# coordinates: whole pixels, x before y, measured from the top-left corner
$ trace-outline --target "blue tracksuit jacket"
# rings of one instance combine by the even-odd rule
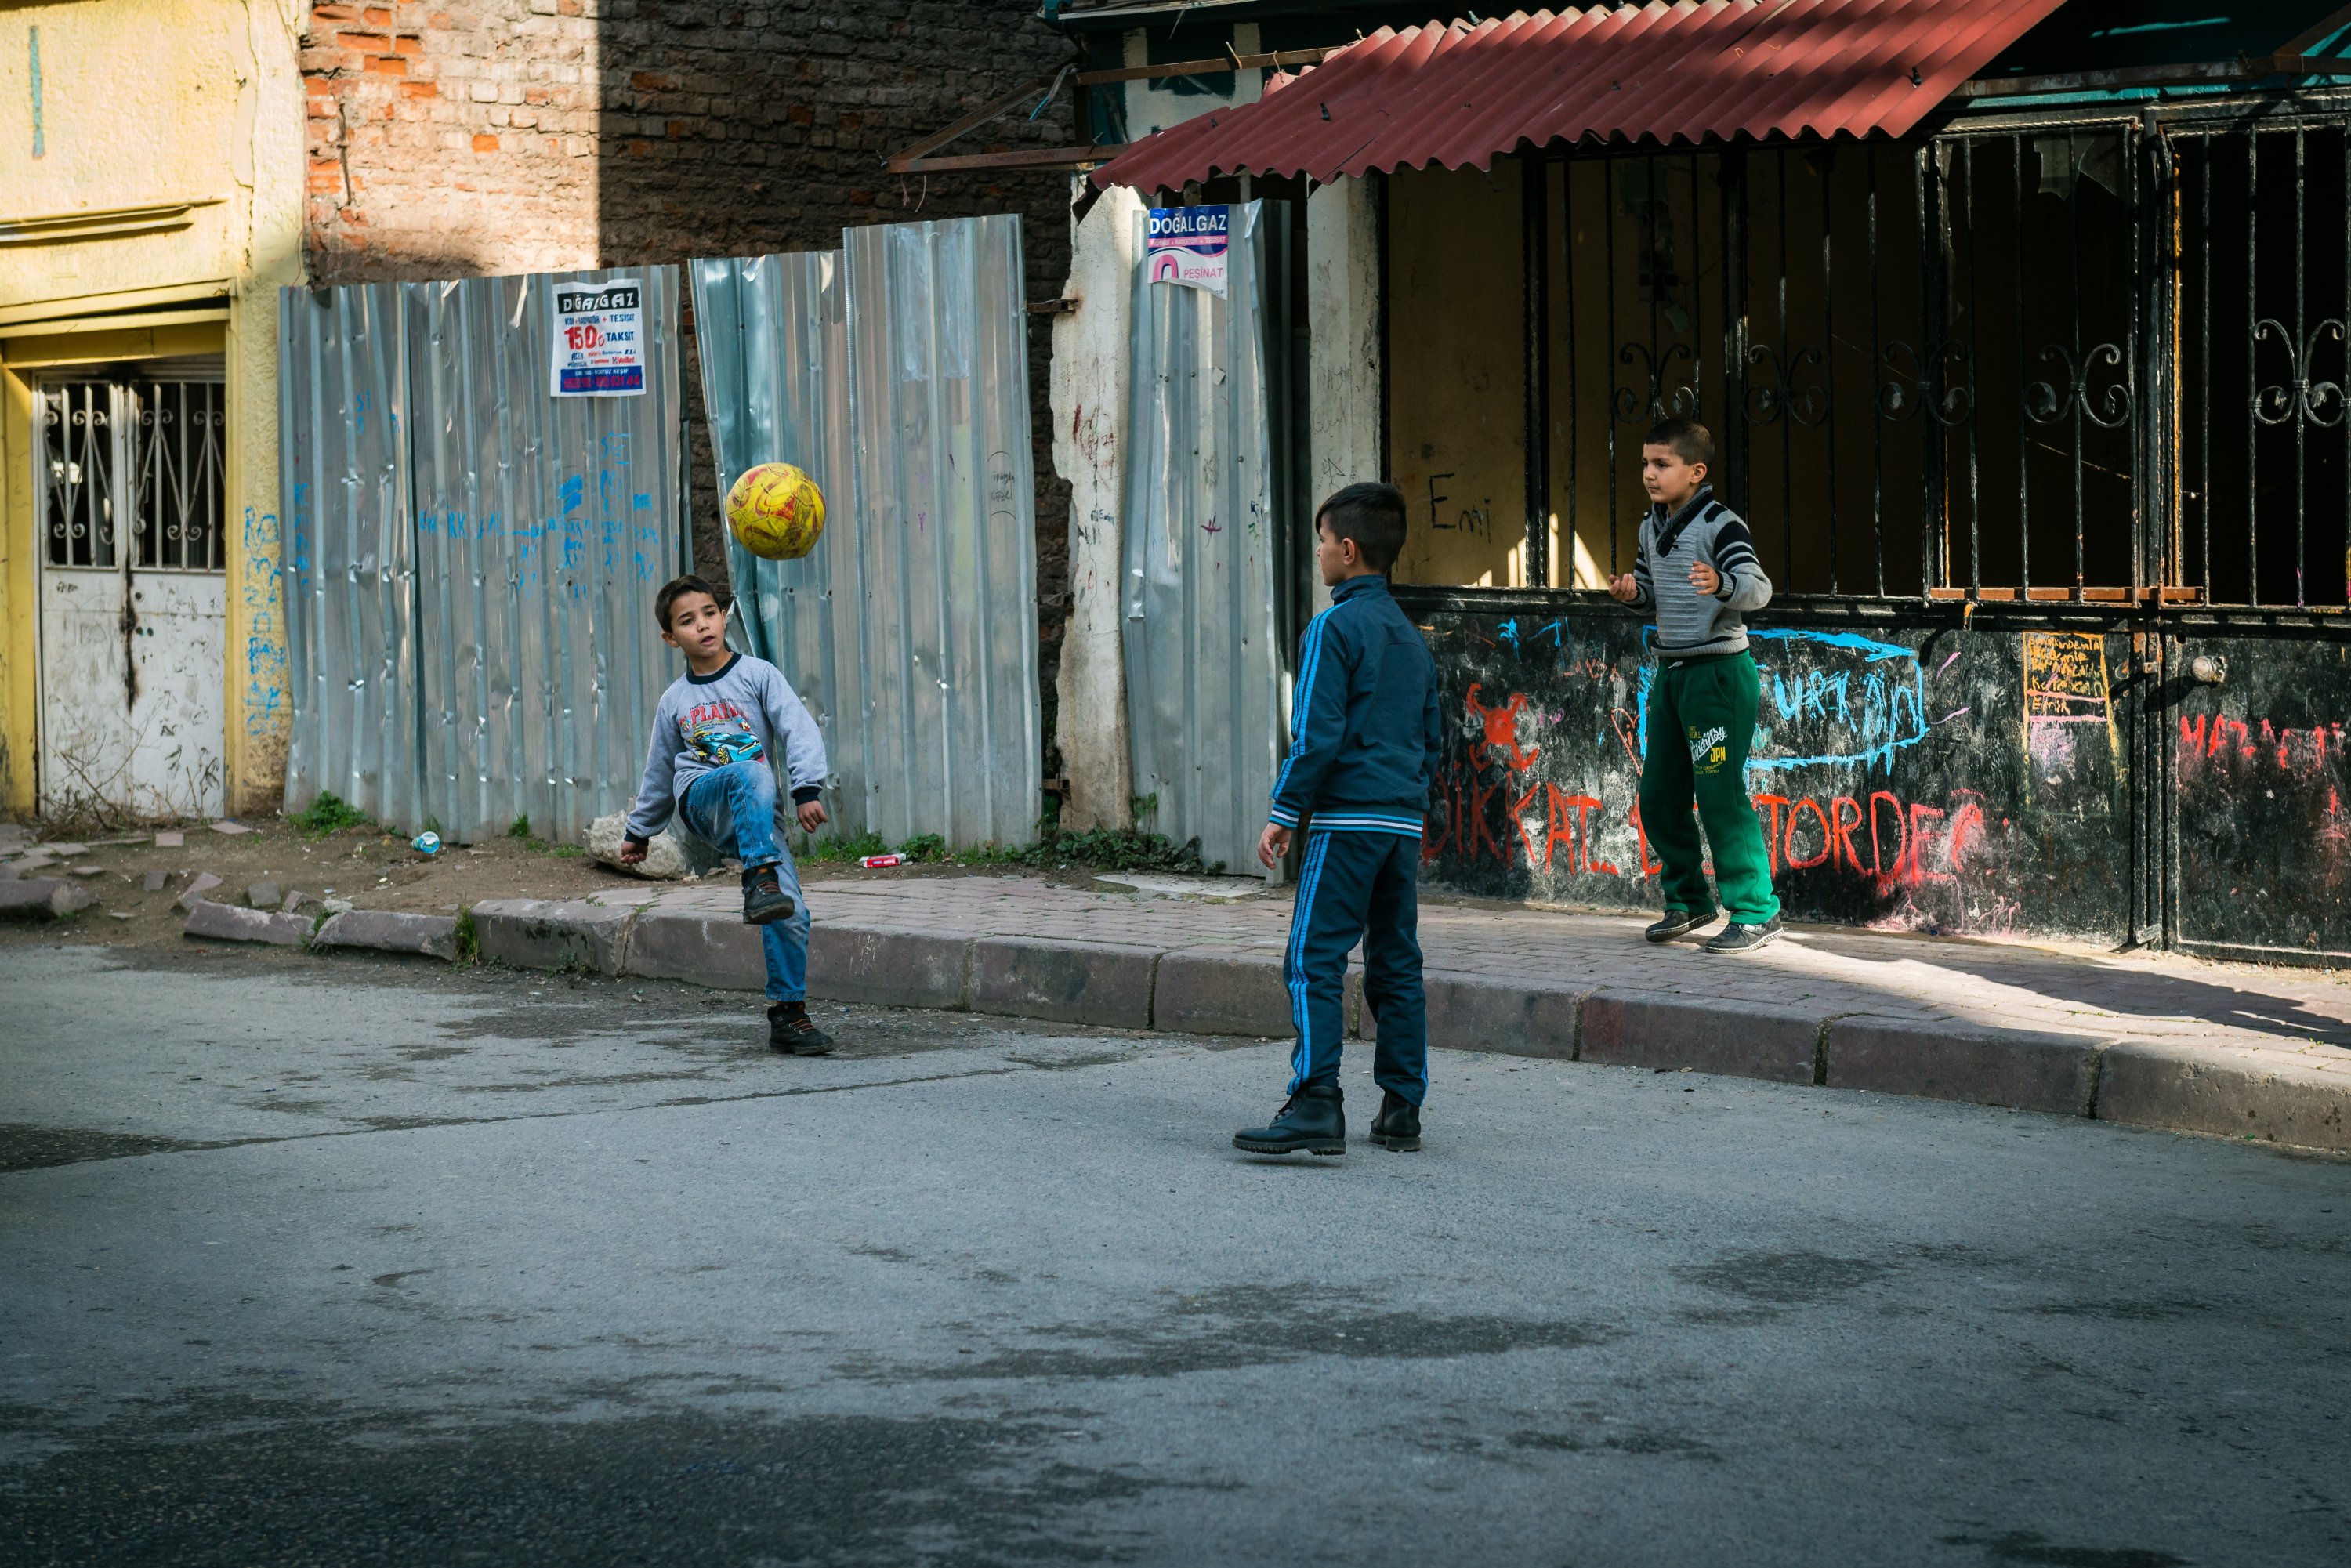
[[[1360,576],[1333,589],[1333,604],[1311,622],[1302,641],[1292,708],[1293,747],[1275,782],[1270,820],[1289,828],[1311,812],[1312,830],[1420,834],[1441,752],[1439,709],[1431,656],[1422,634],[1396,605],[1384,576]]]

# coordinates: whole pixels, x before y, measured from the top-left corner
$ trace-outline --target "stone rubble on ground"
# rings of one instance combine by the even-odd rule
[[[89,905],[94,901],[86,890],[56,878],[23,878],[0,883],[0,914],[48,919],[62,918]]]
[[[239,822],[225,819],[207,824],[214,832],[233,836],[249,833],[254,830]]]
[[[419,955],[454,961],[457,956],[456,934],[457,921],[451,916],[375,910],[351,910],[334,915],[319,927],[311,941],[315,948],[352,947]],[[299,920],[299,916],[279,916],[276,918]]]
[[[55,841],[41,846],[42,852],[57,859],[68,859],[89,853],[90,845],[78,841]]]
[[[350,900],[335,897],[328,897],[323,900],[322,906],[324,913],[330,916],[351,911],[355,907]]]
[[[318,902],[311,895],[298,890],[290,890],[285,894],[280,906],[283,912],[290,914],[298,912]]]
[[[169,871],[160,868],[151,868],[144,873],[143,891],[150,894],[163,890],[171,875]]]
[[[283,899],[283,891],[277,882],[266,879],[249,884],[246,894],[247,904],[255,909],[270,909],[279,905]]]
[[[180,831],[158,831],[152,838],[156,848],[184,848],[185,837],[184,832]]]
[[[196,875],[175,902],[183,910],[193,911],[196,904],[204,901],[210,891],[222,885],[224,879],[208,873]]]
[[[625,834],[626,814],[615,812],[594,820],[583,836],[583,847],[590,857],[622,873],[649,880],[675,880],[708,873],[723,862],[716,851],[698,839],[682,832],[674,822],[649,841],[646,861],[635,865],[623,864],[619,858]]]

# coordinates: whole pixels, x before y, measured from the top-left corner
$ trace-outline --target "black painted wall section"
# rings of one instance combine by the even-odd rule
[[[2244,956],[2351,962],[2351,646],[2337,633],[2318,637],[2302,635],[2193,637],[2167,649],[2168,760],[2177,810],[2176,938],[2183,944],[2243,950]],[[2227,674],[2220,685],[2198,685],[2189,672],[2199,656],[2222,661]]]
[[[1950,935],[2056,936],[2122,944],[2135,932],[2134,883],[2148,874],[2142,758],[2154,756],[2151,693],[2133,679],[2128,632],[1962,628],[1956,615],[1920,615],[1914,624],[1872,622],[1866,630],[1761,623],[1752,636],[1764,696],[1748,781],[1772,851],[1777,889],[1792,918]],[[1657,884],[1635,805],[1649,681],[1648,627],[1629,613],[1595,609],[1501,616],[1444,611],[1419,614],[1437,658],[1447,721],[1445,758],[1425,853],[1430,883],[1473,894],[1574,904],[1655,906]]]

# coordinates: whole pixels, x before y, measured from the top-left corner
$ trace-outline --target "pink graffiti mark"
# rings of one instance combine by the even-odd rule
[[[1937,673],[1938,678],[1942,674],[1947,672],[1959,658],[1960,653],[1955,650],[1943,663],[1938,669]]]
[[[1954,710],[1946,715],[1937,721],[1938,725],[1946,724],[1956,718],[1971,712],[1971,706]]]
[[[1212,535],[1224,531],[1221,526],[1213,518],[1212,518],[1201,525],[1203,531]]]

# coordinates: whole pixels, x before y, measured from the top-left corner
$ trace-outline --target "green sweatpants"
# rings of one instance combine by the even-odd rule
[[[1780,914],[1762,831],[1745,785],[1744,771],[1760,708],[1760,679],[1752,656],[1744,652],[1661,664],[1648,697],[1646,753],[1639,789],[1640,821],[1658,862],[1665,904],[1704,915],[1715,907],[1705,876],[1698,827],[1702,821],[1724,907],[1735,922],[1761,925]]]

